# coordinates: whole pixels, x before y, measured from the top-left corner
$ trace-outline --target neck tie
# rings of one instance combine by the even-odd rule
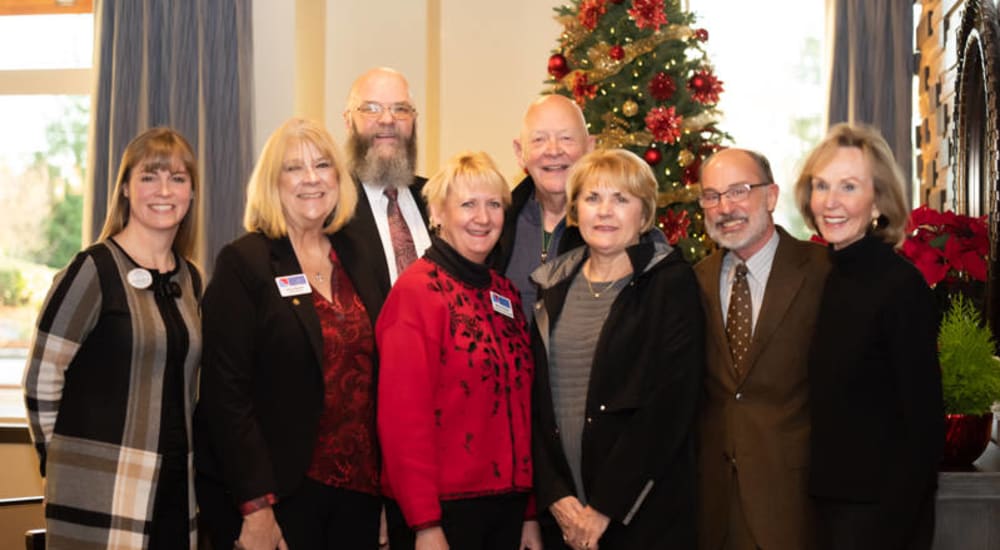
[[[749,353],[752,331],[752,302],[747,277],[748,271],[744,263],[739,263],[736,267],[727,313],[726,333],[735,367],[738,371],[743,369],[745,360]]]
[[[388,199],[387,214],[389,228],[397,269],[397,276],[401,274],[417,257],[413,238],[401,213],[398,203],[398,189],[390,186],[383,191]]]

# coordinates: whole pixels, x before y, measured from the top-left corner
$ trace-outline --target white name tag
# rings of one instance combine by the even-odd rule
[[[300,273],[291,275],[275,277],[275,279],[279,292],[282,297],[296,296],[300,295],[309,294],[312,292],[311,288],[305,275]]]
[[[512,319],[514,318],[514,313],[511,300],[508,298],[491,291],[490,294],[493,310]]]
[[[130,285],[138,289],[145,289],[150,287],[153,281],[152,275],[148,270],[141,268],[134,268],[127,273],[127,279]]]

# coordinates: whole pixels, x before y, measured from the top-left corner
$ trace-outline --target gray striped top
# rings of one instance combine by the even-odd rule
[[[581,478],[582,433],[585,423],[587,391],[596,345],[612,304],[627,281],[628,277],[617,280],[605,290],[606,283],[593,284],[594,289],[601,295],[597,298],[591,292],[581,269],[570,284],[564,307],[552,332],[551,345],[548,359],[549,372],[554,410],[563,448],[571,469],[578,499],[585,505],[587,501]]]

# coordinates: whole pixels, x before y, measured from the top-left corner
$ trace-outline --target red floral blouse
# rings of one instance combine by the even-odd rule
[[[316,444],[307,476],[323,484],[370,494],[379,494],[378,458],[377,454],[374,399],[376,389],[373,378],[374,333],[367,312],[335,253],[332,249],[329,256],[333,264],[330,301],[314,290],[313,302],[320,321],[323,337],[323,375],[325,387],[324,409],[319,421]]]

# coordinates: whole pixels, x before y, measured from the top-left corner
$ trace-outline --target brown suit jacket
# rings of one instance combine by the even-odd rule
[[[815,547],[812,513],[807,491],[810,420],[808,404],[807,359],[818,307],[829,266],[827,250],[821,246],[796,240],[779,227],[779,242],[755,327],[747,369],[736,373],[723,326],[719,289],[724,249],[712,254],[695,267],[706,317],[706,364],[703,401],[699,417],[699,523],[700,549],[721,549],[728,527],[731,493],[737,483],[747,524],[757,545],[768,550],[807,550]]]

